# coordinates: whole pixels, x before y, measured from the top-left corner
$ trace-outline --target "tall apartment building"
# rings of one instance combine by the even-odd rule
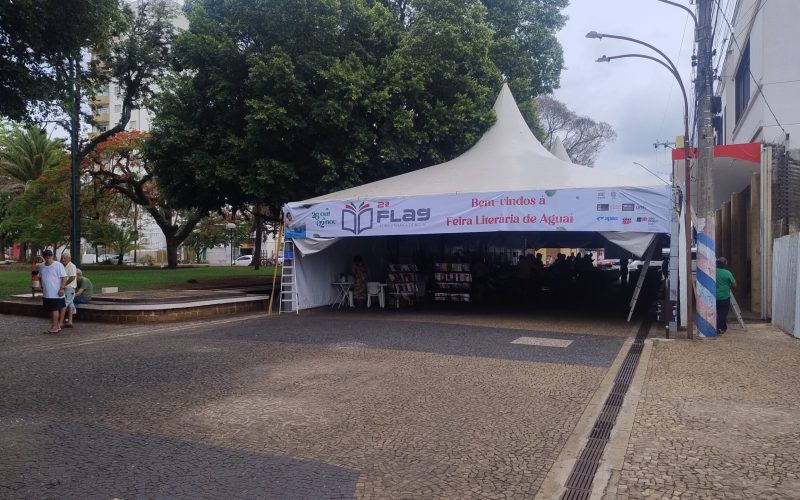
[[[797,48],[800,44],[800,3],[796,0],[734,0],[735,7],[717,22],[717,30],[728,35],[726,45],[719,44],[718,49],[721,60],[717,93],[722,99],[722,117],[721,144],[736,144],[756,142],[784,145],[785,133],[789,133],[789,149],[800,149],[800,52]]]

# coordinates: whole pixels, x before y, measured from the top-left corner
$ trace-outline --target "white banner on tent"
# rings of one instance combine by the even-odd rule
[[[287,237],[294,238],[365,236],[487,232],[500,231],[609,231],[662,233],[669,232],[671,194],[669,186],[649,188],[589,188],[531,191],[462,194],[326,201],[307,205],[295,203],[284,206]]]

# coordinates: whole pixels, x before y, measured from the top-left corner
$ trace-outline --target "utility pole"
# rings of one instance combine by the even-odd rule
[[[71,128],[70,132],[71,144],[71,220],[70,251],[71,259],[77,267],[81,265],[79,201],[80,185],[80,168],[78,154],[78,145],[80,129],[80,57],[75,55],[69,62],[72,82],[71,89],[71,101],[72,106],[71,115]]]
[[[697,205],[698,218],[697,257],[697,325],[700,338],[716,338],[716,287],[715,210],[713,196],[713,181],[711,169],[714,155],[714,131],[712,123],[711,100],[713,91],[712,24],[713,0],[697,0],[697,16],[698,22],[696,35],[698,48],[697,61],[696,99],[697,111],[697,178],[698,182]]]

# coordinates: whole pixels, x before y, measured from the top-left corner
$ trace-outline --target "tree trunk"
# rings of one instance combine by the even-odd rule
[[[6,260],[5,247],[6,249],[6,238],[4,237],[0,237],[0,260]]]
[[[167,254],[167,268],[172,269],[176,269],[178,265],[178,249],[180,242],[178,238],[173,236],[166,236]]]

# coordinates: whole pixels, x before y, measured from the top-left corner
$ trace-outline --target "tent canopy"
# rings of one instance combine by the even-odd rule
[[[628,172],[609,172],[578,165],[559,159],[547,150],[534,136],[520,112],[508,86],[504,84],[494,106],[497,120],[473,147],[453,160],[404,174],[309,199],[288,206],[306,205],[326,201],[372,199],[376,198],[467,193],[506,192],[575,188],[664,187],[640,176],[633,168]]]
[[[549,150],[555,157],[564,161],[572,163],[572,161],[564,145],[560,138],[556,137],[553,141]]]
[[[558,159],[535,138],[523,118],[508,87],[504,85],[495,103],[496,122],[471,149],[453,160],[434,166],[306,200],[287,204],[284,208],[287,238],[300,239],[363,236],[464,233],[503,231],[583,231],[637,233],[645,235],[668,232],[672,203],[670,187],[641,177],[637,171],[615,172],[589,168]],[[638,254],[639,243],[630,250]]]

